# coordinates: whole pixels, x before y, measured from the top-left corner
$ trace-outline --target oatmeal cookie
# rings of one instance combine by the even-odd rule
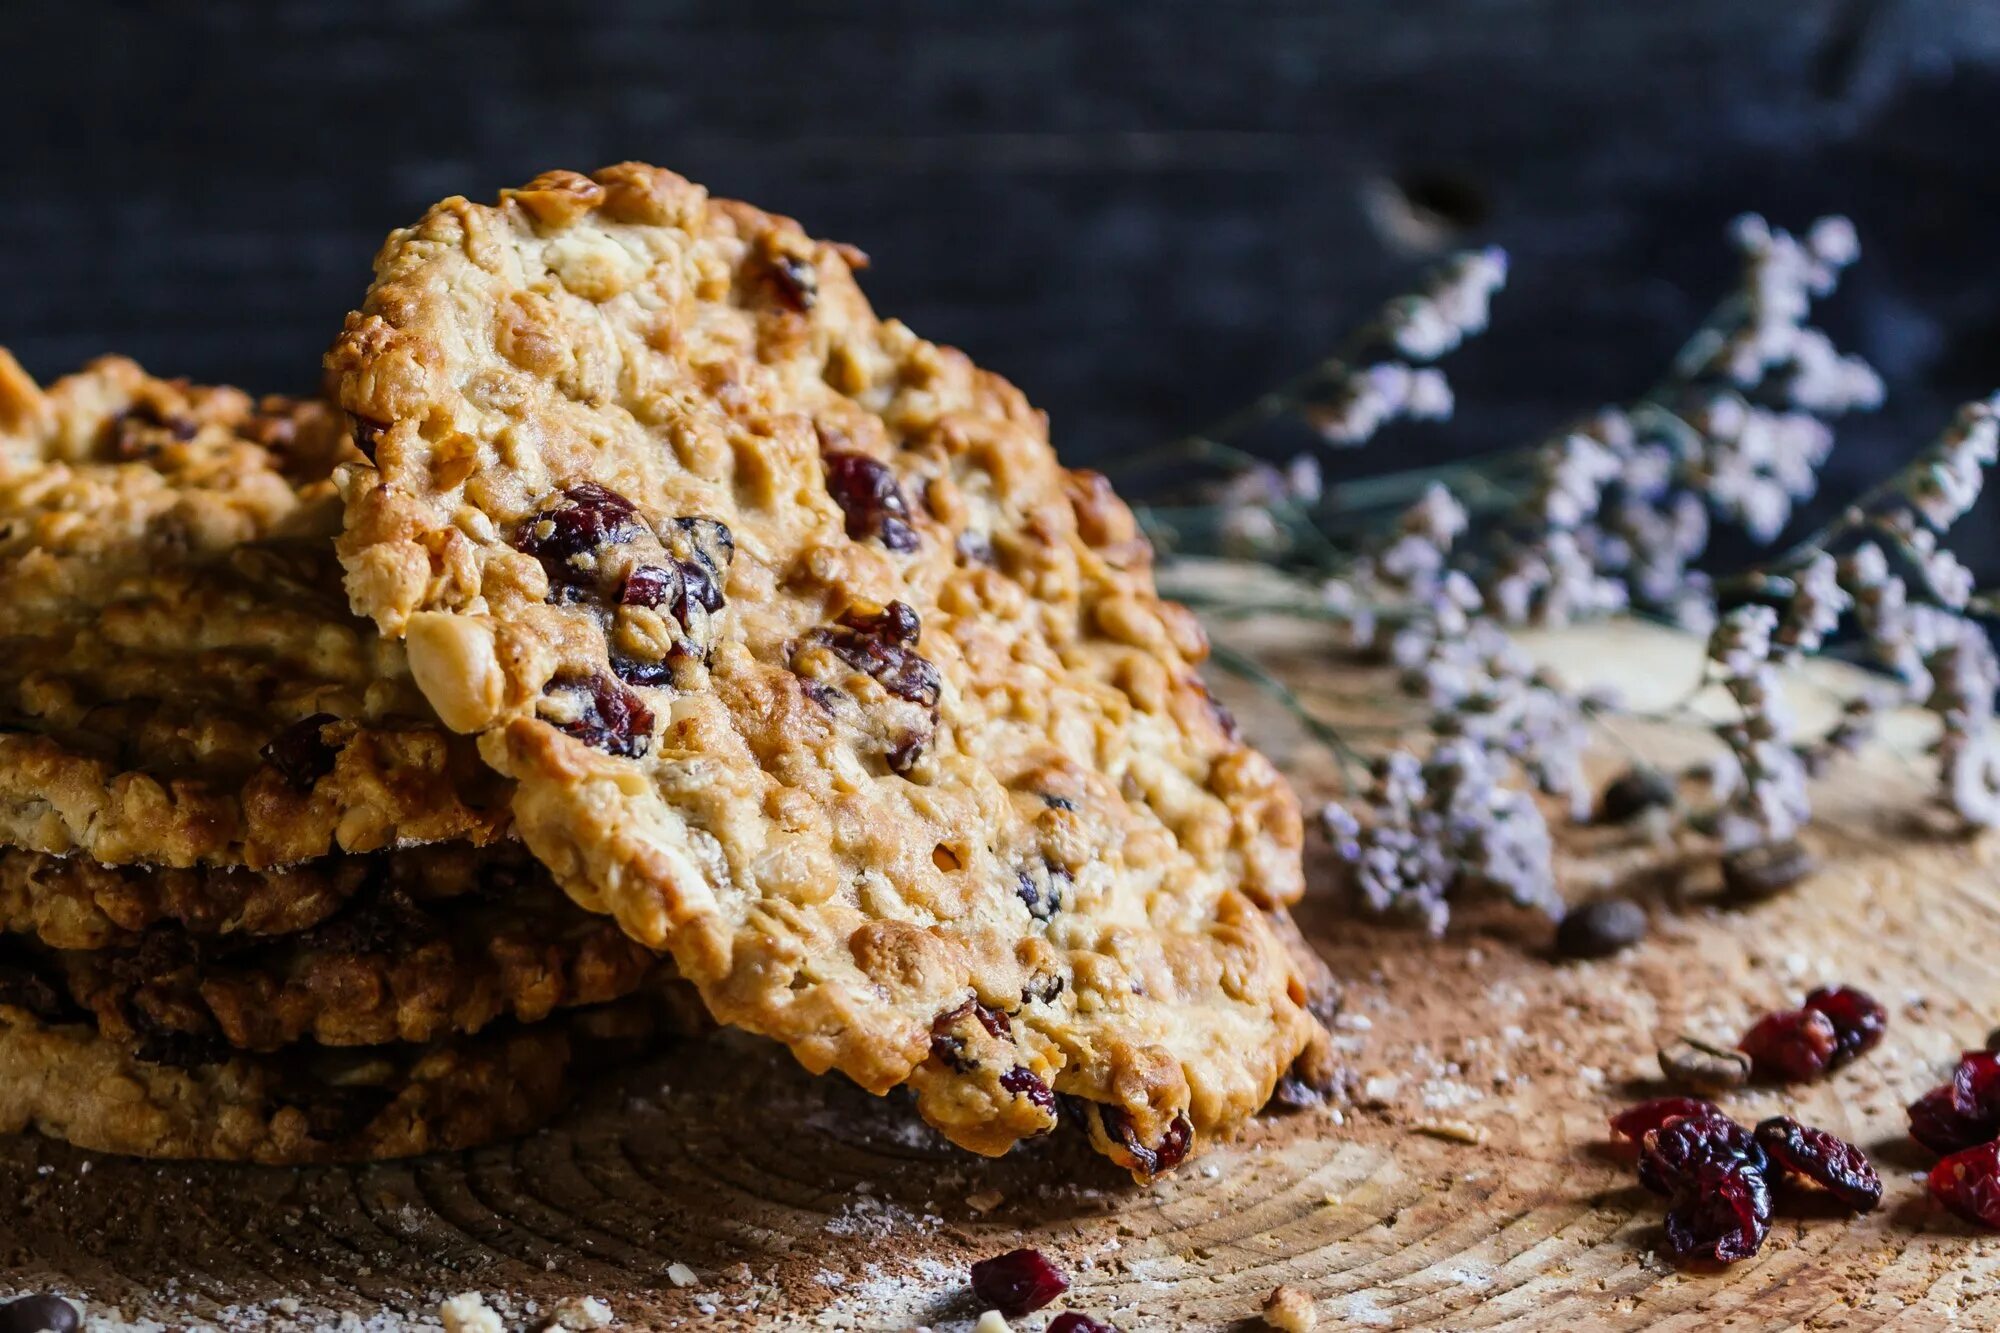
[[[259,1056],[140,1044],[99,1034],[90,1024],[46,1017],[0,994],[0,1132],[36,1131],[86,1149],[155,1158],[196,1158],[281,1165],[381,1159],[468,1148],[524,1133],[551,1118],[568,1101],[572,1074],[595,1060],[604,1042],[622,1055],[645,1049],[654,1038],[651,1013],[622,1006],[581,1012],[567,1019],[420,1046],[332,1049],[310,1046]]]
[[[347,524],[339,546],[353,608],[408,645],[411,673],[439,715],[514,781],[519,832],[572,896],[672,955],[718,1019],[780,1039],[813,1071],[839,1069],[873,1092],[908,1083],[929,1122],[964,1147],[993,1154],[1057,1124],[1057,1092],[1075,1098],[1096,1146],[1141,1177],[1167,1170],[1253,1113],[1318,1030],[1279,913],[1300,892],[1301,821],[1294,796],[1202,687],[1203,635],[1191,614],[1155,596],[1148,547],[1104,479],[1059,465],[1043,419],[1008,382],[872,313],[851,276],[864,257],[658,169],[629,163],[592,176],[554,171],[486,206],[451,198],[384,244],[370,292],[327,358],[367,462],[343,469]]]
[[[425,904],[476,892],[499,896],[546,874],[517,843],[502,843],[475,850],[462,844],[435,844],[379,853],[329,856],[287,867],[257,870],[239,866],[164,867],[137,865],[110,866],[82,857],[0,848],[0,931],[29,936],[54,949],[88,950],[135,945],[140,935],[156,927],[173,927],[201,940],[285,935],[317,926],[362,893],[386,888]]]
[[[284,865],[332,852],[444,840],[489,841],[505,832],[506,791],[465,743],[442,730],[410,679],[404,654],[347,609],[330,543],[341,518],[329,473],[354,453],[338,414],[325,406],[151,379],[129,361],[109,358],[40,390],[0,351],[0,683],[0,844],[119,863]]]
[[[503,1018],[532,1023],[561,1008],[604,1003],[638,991],[659,960],[606,918],[582,911],[553,888],[544,872],[501,896],[471,896],[429,906],[390,884],[372,886],[319,926],[282,937],[196,936],[177,928],[157,928],[109,948],[52,951],[13,936],[5,961],[44,980],[51,989],[91,1013],[106,1036],[212,1042],[262,1053],[307,1040],[334,1047],[424,1041],[477,1031]]]

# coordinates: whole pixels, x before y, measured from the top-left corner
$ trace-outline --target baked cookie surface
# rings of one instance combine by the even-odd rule
[[[92,1014],[99,1032],[116,1037],[155,1037],[251,1051],[271,1051],[306,1040],[333,1047],[422,1042],[478,1031],[499,1020],[535,1023],[557,1010],[612,1001],[639,991],[659,959],[602,916],[586,913],[556,891],[541,871],[498,893],[469,895],[430,905],[387,883],[365,887],[328,919],[302,932],[269,938],[236,935],[198,937],[176,927],[161,927],[96,948],[49,950],[15,936],[13,962],[29,965],[63,995]]]
[[[179,1051],[101,1035],[89,1023],[43,1018],[8,994],[0,997],[0,1132],[37,1131],[83,1148],[145,1157],[214,1159],[280,1165],[386,1158],[472,1147],[526,1132],[553,1116],[569,1098],[575,1031],[558,1022],[428,1045],[345,1050],[305,1047],[268,1056],[235,1055],[187,1060]]]
[[[1057,1124],[1057,1093],[1073,1097],[1097,1147],[1141,1177],[1166,1170],[1255,1111],[1317,1031],[1283,911],[1301,890],[1298,805],[1272,765],[1243,744],[1196,674],[1207,647],[1192,615],[1154,596],[1148,547],[1103,479],[1058,464],[1043,419],[1009,383],[873,314],[851,276],[862,257],[657,169],[628,163],[590,176],[552,172],[486,206],[448,199],[384,245],[369,294],[327,359],[368,462],[345,468],[346,527],[339,546],[353,608],[408,645],[411,674],[438,714],[514,782],[519,833],[580,904],[612,914],[636,940],[668,950],[718,1019],[780,1039],[814,1072],[837,1068],[875,1092],[908,1083],[924,1116],[958,1144],[993,1154]]]
[[[505,791],[465,743],[441,729],[409,677],[403,654],[347,609],[331,544],[341,518],[330,472],[354,454],[339,414],[318,403],[265,399],[152,378],[130,362],[109,357],[42,390],[0,350],[0,676],[0,844],[115,863],[285,865],[325,854],[444,840],[490,841],[506,828]]]

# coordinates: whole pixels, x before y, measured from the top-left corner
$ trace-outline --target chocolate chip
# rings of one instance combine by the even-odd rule
[[[1648,923],[1645,912],[1634,903],[1621,899],[1600,899],[1571,909],[1565,913],[1556,933],[1556,951],[1564,957],[1582,959],[1608,957],[1638,942],[1646,934]]]

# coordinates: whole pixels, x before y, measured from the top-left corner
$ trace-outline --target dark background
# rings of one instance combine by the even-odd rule
[[[1581,406],[1635,395],[1733,273],[1721,229],[1745,208],[1797,228],[1827,209],[1854,216],[1867,249],[1829,321],[1890,379],[1891,409],[1845,430],[1829,490],[1843,493],[1927,440],[1957,401],[2000,386],[2000,3],[1984,0],[1387,0],[737,4],[285,0],[257,4],[66,2],[0,6],[8,201],[0,210],[0,337],[42,378],[109,350],[135,355],[156,371],[294,392],[314,385],[318,356],[365,285],[382,234],[450,192],[484,198],[543,169],[645,157],[863,247],[876,258],[865,284],[880,309],[1006,373],[1052,414],[1065,456],[1103,464],[1204,421],[1310,361],[1422,263],[1406,224],[1414,204],[1430,242],[1498,241],[1515,257],[1496,333],[1453,364],[1462,418],[1446,429],[1406,434],[1342,466],[1380,466],[1529,439]],[[1982,563],[2000,568],[2000,539],[1987,538]]]

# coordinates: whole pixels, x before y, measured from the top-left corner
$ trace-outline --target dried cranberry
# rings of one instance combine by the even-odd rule
[[[288,726],[260,750],[260,754],[297,791],[310,791],[318,781],[333,770],[339,750],[323,741],[322,728],[337,720],[332,714],[316,713]]]
[[[1120,1333],[1115,1326],[1077,1312],[1071,1311],[1058,1314],[1046,1326],[1045,1333]]]
[[[1055,1095],[1044,1080],[1025,1067],[1017,1065],[1000,1075],[999,1085],[1008,1092],[1025,1097],[1037,1108],[1054,1114],[1055,1108]]]
[[[1908,1108],[1912,1137],[1925,1146],[1942,1154],[1955,1152],[2000,1137],[2000,1055],[1982,1051],[1964,1053],[1950,1081],[1927,1092]]]
[[[1768,1233],[1771,1214],[1770,1188],[1760,1173],[1725,1162],[1703,1162],[1695,1167],[1673,1201],[1665,1222],[1669,1250],[1677,1259],[1734,1262],[1755,1256]]]
[[[1782,1082],[1811,1081],[1826,1071],[1838,1047],[1838,1032],[1831,1017],[1813,1008],[1774,1013],[1758,1021],[1738,1042],[1738,1048],[1751,1056],[1756,1074]]]
[[[1672,1119],[1686,1117],[1728,1119],[1718,1106],[1707,1100],[1683,1096],[1670,1096],[1647,1101],[1628,1108],[1609,1119],[1610,1128],[1616,1133],[1636,1142],[1648,1131],[1660,1128]]]
[[[1069,1289],[1068,1280],[1040,1251],[1023,1248],[971,1265],[971,1283],[974,1294],[985,1307],[997,1310],[1007,1318],[1017,1318],[1042,1308]]]
[[[893,601],[879,612],[847,611],[836,626],[816,628],[806,636],[805,643],[826,647],[849,666],[874,678],[890,695],[925,708],[935,720],[943,682],[934,665],[914,651],[920,635],[920,621],[915,611],[901,601]],[[909,731],[889,746],[886,757],[893,772],[908,773],[929,743],[928,732]]]
[[[624,497],[595,483],[585,482],[566,488],[553,502],[526,520],[515,533],[514,547],[539,559],[550,581],[552,599],[572,600],[597,584],[596,553],[604,546],[632,541],[642,530],[635,506]]]
[[[1721,1116],[1674,1117],[1659,1128],[1647,1131],[1642,1138],[1637,1172],[1642,1185],[1656,1193],[1676,1197],[1701,1166],[1720,1165],[1765,1176],[1769,1168],[1768,1156],[1753,1134],[1729,1118]]]
[[[828,490],[844,513],[846,534],[855,541],[875,538],[892,551],[906,553],[917,549],[920,540],[910,521],[910,510],[892,468],[865,454],[834,450],[823,455]]]
[[[952,1030],[966,1018],[973,1018],[996,1040],[1011,1040],[1011,1022],[1004,1012],[991,1008],[974,999],[968,999],[956,1007],[937,1016],[932,1025],[931,1054],[957,1072],[968,1072],[977,1065],[967,1054],[965,1040]]]
[[[684,597],[682,578],[678,567],[671,568],[654,565],[645,565],[634,569],[627,577],[619,595],[619,604],[651,609]]]
[[[2000,1229],[2000,1142],[1989,1142],[1965,1149],[1944,1158],[1931,1168],[1927,1178],[1927,1187],[1933,1198],[1960,1217],[1989,1228]]]
[[[1857,1147],[1824,1131],[1803,1124],[1788,1116],[1775,1116],[1758,1123],[1754,1137],[1775,1165],[1819,1184],[1853,1210],[1866,1213],[1879,1205],[1883,1186],[1871,1163]]]
[[[1871,1050],[1882,1038],[1887,1022],[1887,1012],[1881,1004],[1865,992],[1846,986],[1820,987],[1807,994],[1803,1007],[1825,1014],[1834,1026],[1837,1047],[1828,1062],[1828,1068],[1836,1068]]]
[[[76,1307],[57,1295],[35,1293],[14,1298],[0,1305],[0,1333],[75,1333],[81,1324]]]
[[[1176,1113],[1159,1145],[1149,1146],[1140,1141],[1127,1113],[1119,1106],[1099,1106],[1098,1111],[1105,1131],[1131,1155],[1140,1173],[1149,1176],[1171,1171],[1184,1161],[1192,1145],[1192,1126],[1184,1114]]]
[[[641,757],[650,749],[653,714],[643,700],[608,675],[596,674],[587,677],[559,676],[546,688],[548,696],[563,699],[565,715],[549,719],[558,729],[590,745],[622,757]]]

